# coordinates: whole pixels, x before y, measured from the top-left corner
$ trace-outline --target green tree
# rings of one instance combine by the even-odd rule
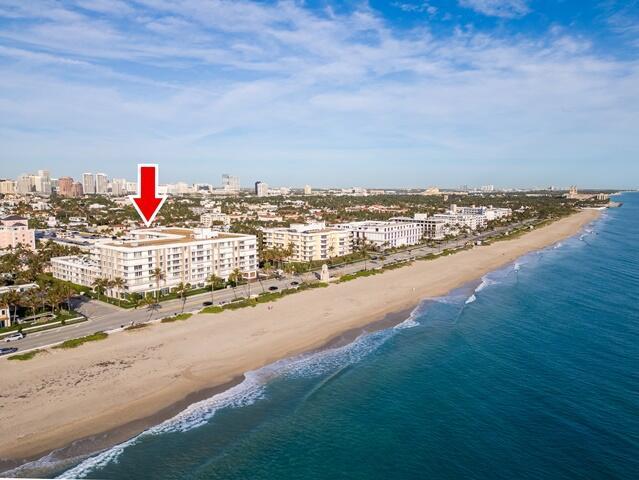
[[[228,281],[232,287],[233,288],[234,298],[237,299],[236,288],[238,285],[242,277],[242,275],[239,269],[235,269],[229,274]]]
[[[40,298],[38,294],[39,289],[31,289],[24,294],[20,300],[21,304],[25,306],[31,310],[31,316],[35,318],[37,308],[40,304]]]
[[[182,301],[182,309],[181,313],[185,312],[184,311],[186,299],[186,295],[191,288],[191,284],[189,283],[180,282],[174,289],[175,293],[179,296]]]
[[[108,285],[108,280],[105,278],[97,278],[93,281],[92,286],[94,291],[97,295],[99,301],[101,296],[104,293]]]
[[[0,295],[0,304],[6,306],[8,313],[8,322],[7,326],[11,326],[12,322],[11,307],[13,306],[14,310],[13,319],[17,319],[17,308],[21,300],[22,296],[17,290],[11,290]]]
[[[157,301],[156,299],[151,296],[146,296],[143,300],[142,302],[146,307],[149,312],[149,317],[148,321],[150,321],[153,315],[153,313],[158,311],[161,307]]]
[[[118,300],[118,306],[121,306],[121,293],[122,289],[126,286],[126,282],[123,278],[119,277],[117,277],[112,280],[112,287],[116,289]]]
[[[151,278],[155,280],[156,286],[156,301],[158,298],[160,286],[160,282],[164,280],[165,279],[165,275],[161,268],[157,267],[151,271]]]
[[[222,288],[225,284],[225,283],[224,279],[214,274],[210,274],[212,275],[208,276],[206,281],[208,286],[210,286],[211,296],[211,301],[213,301],[213,294],[214,290]]]

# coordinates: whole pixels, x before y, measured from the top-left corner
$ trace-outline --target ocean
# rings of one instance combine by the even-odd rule
[[[98,454],[56,475],[108,479],[376,479],[635,479],[639,477],[639,193],[618,196],[624,207],[604,211],[603,216],[575,237],[525,257],[441,298],[424,301],[399,326],[361,335],[351,344],[281,361],[247,375],[246,380],[230,390],[189,407],[186,411],[128,442]]]

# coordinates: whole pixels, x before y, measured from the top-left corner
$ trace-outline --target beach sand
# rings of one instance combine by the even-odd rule
[[[242,374],[278,360],[318,348],[383,319],[394,312],[404,312],[426,298],[444,295],[451,290],[509,263],[529,252],[543,248],[575,234],[586,224],[597,218],[599,211],[585,210],[513,239],[475,248],[431,261],[418,261],[407,267],[286,297],[274,303],[212,315],[200,314],[185,321],[154,325],[143,329],[111,335],[108,339],[69,350],[55,350],[43,353],[26,362],[1,361],[0,370],[0,472],[65,446],[62,456],[74,456],[91,452],[125,440],[175,414],[189,404],[212,395],[242,380]]]

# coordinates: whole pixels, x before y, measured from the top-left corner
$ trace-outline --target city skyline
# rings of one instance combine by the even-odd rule
[[[46,166],[76,178],[86,171],[102,171],[107,164],[113,177],[131,178],[137,163],[159,162],[164,181],[197,182],[230,170],[240,177],[280,185],[355,185],[405,187],[491,183],[519,187],[550,184],[575,184],[595,188],[636,188],[639,182],[637,126],[639,86],[637,2],[547,2],[539,0],[486,0],[378,2],[211,2],[206,0],[117,2],[77,0],[47,2],[47,8],[15,0],[0,1],[0,129],[2,176],[11,177]]]
[[[220,194],[225,192],[231,194],[251,192],[259,196],[275,195],[275,191],[295,189],[309,195],[314,191],[347,190],[351,189],[372,190],[422,190],[424,194],[434,190],[435,195],[439,189],[447,191],[453,190],[487,192],[522,190],[537,190],[576,191],[578,186],[573,184],[565,185],[549,183],[545,185],[514,185],[477,184],[440,185],[426,184],[404,187],[388,185],[378,187],[362,184],[311,185],[307,183],[300,185],[275,185],[262,180],[246,179],[242,180],[239,176],[223,173],[220,180],[189,182],[179,179],[172,181],[162,181],[158,184],[162,189],[162,193],[196,193],[184,191],[172,192],[166,187],[187,188],[208,187]],[[23,173],[14,178],[0,176],[0,182],[12,182],[16,193],[32,193],[49,195],[53,189],[64,196],[68,195],[73,185],[80,185],[80,193],[71,195],[76,196],[100,194],[109,194],[120,196],[137,192],[137,180],[112,176],[103,172],[85,172],[76,176],[64,174],[52,176],[50,170],[40,169],[32,173]],[[21,191],[21,183],[29,183],[30,191]],[[578,187],[583,190],[594,190],[598,188],[586,185]],[[101,188],[97,188],[98,177],[102,179]],[[47,183],[40,183],[44,173]],[[6,192],[0,187],[0,193],[13,193],[15,191]],[[616,190],[612,185],[605,189]],[[637,190],[631,188],[618,190]],[[93,184],[87,187],[87,181]]]

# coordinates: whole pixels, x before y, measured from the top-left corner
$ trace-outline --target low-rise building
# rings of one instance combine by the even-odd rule
[[[17,215],[11,215],[0,219],[0,250],[11,248],[15,248],[19,245],[21,245],[32,250],[35,250],[35,230],[28,227],[28,219]]]
[[[257,278],[257,238],[253,235],[224,233],[208,229],[155,228],[132,231],[129,238],[96,245],[89,255],[51,258],[51,267],[54,277],[91,287],[96,278],[123,279],[126,286],[120,289],[112,288],[107,293],[111,296],[124,296],[130,293],[166,292],[180,283],[188,283],[195,287],[205,287],[208,278],[213,275],[226,279],[237,269],[245,279]],[[156,269],[161,273],[157,276]]]
[[[12,325],[12,321],[16,319],[12,317],[13,312],[9,309],[14,307],[12,306],[0,303],[0,328],[6,327],[10,327]],[[0,296],[8,292],[15,291],[22,293],[27,291],[38,287],[38,285],[34,283],[29,283],[20,285],[2,286],[0,288]]]
[[[292,252],[288,260],[296,262],[306,262],[326,260],[333,257],[343,256],[352,253],[352,244],[349,231],[326,227],[325,223],[316,223],[312,224],[292,224],[288,227],[274,228],[263,228],[264,246],[269,249],[278,249],[286,250],[290,247]]]
[[[230,218],[228,214],[222,213],[220,207],[215,207],[213,210],[204,212],[200,216],[200,225],[206,228],[211,228],[215,225],[219,224],[228,225],[230,222]]]
[[[333,227],[350,232],[351,240],[354,246],[368,244],[376,247],[382,250],[389,248],[393,248],[418,244],[423,239],[423,228],[416,223],[381,221],[361,221],[335,225]]]

